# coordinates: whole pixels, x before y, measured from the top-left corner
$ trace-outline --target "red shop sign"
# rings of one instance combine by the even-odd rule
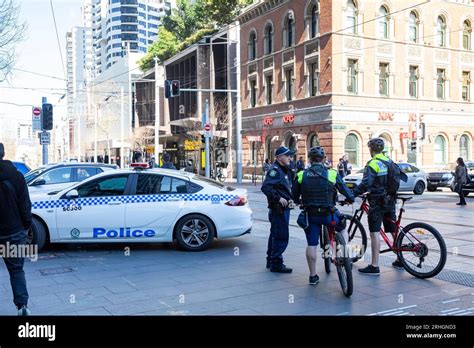
[[[266,116],[263,120],[263,125],[265,126],[272,125],[273,123],[273,118],[269,116],[267,118]]]
[[[293,123],[295,119],[295,115],[291,114],[288,114],[283,116],[283,123]]]
[[[403,132],[401,133],[400,134],[400,139],[408,139],[408,132]]]

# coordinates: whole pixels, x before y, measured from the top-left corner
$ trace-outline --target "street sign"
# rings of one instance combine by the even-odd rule
[[[32,130],[33,132],[37,131],[41,131],[41,107],[32,107]]]
[[[46,131],[44,131],[40,133],[40,144],[43,145],[50,145],[50,133]]]
[[[209,123],[207,123],[206,125],[205,123],[204,129],[207,133],[208,132],[211,130],[211,127]]]

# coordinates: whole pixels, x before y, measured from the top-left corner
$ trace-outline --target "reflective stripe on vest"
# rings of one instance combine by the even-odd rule
[[[368,166],[372,168],[378,176],[383,176],[388,174],[388,167],[384,163],[379,160],[382,160],[388,162],[390,161],[390,159],[382,154],[377,154],[369,161]]]
[[[338,172],[337,171],[333,169],[329,169],[328,172],[328,179],[330,183],[334,185],[336,184],[336,180]]]
[[[297,179],[299,184],[301,184],[302,183],[304,171],[301,171],[297,173]]]

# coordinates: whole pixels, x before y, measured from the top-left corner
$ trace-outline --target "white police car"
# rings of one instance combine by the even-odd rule
[[[85,180],[59,192],[32,198],[32,240],[40,249],[48,242],[54,243],[85,242],[171,242],[176,240],[181,248],[192,251],[204,250],[210,246],[214,238],[236,237],[250,232],[252,224],[252,212],[247,203],[246,190],[233,188],[194,174],[175,170],[159,169],[144,169],[148,166],[144,164],[132,169],[108,171]]]

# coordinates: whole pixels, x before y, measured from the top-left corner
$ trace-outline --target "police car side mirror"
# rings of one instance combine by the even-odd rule
[[[73,189],[75,190],[72,190],[66,193],[66,198],[69,199],[79,198],[79,194],[77,190]]]
[[[34,181],[31,186],[36,186],[45,185],[46,183],[47,182],[43,179],[39,179],[39,180]]]

